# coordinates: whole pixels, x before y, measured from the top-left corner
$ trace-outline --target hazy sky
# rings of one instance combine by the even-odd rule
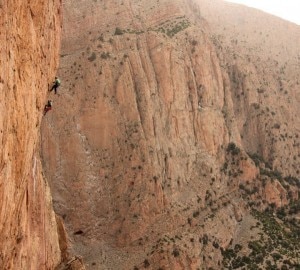
[[[283,18],[283,19],[291,21],[300,25],[300,0],[225,0],[227,1],[242,4],[259,9],[272,14],[279,17]]]

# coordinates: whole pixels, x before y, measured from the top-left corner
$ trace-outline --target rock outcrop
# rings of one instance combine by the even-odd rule
[[[63,218],[72,240],[75,253],[82,255],[89,269],[198,269],[221,268],[225,250],[238,240],[248,226],[257,223],[250,210],[254,203],[259,211],[274,203],[278,206],[286,206],[289,202],[283,176],[300,177],[296,165],[299,160],[299,121],[293,113],[298,112],[297,99],[299,68],[285,64],[288,55],[294,65],[299,57],[297,46],[300,29],[278,19],[268,17],[274,24],[289,27],[293,34],[293,39],[286,43],[282,38],[272,53],[261,41],[261,36],[239,32],[218,5],[229,11],[231,6],[219,1],[161,0],[118,1],[114,0],[107,2],[90,0],[82,2],[66,1],[60,72],[63,84],[54,98],[54,109],[43,120],[42,137],[44,168],[52,189],[55,209]],[[269,33],[272,37],[270,42],[275,41],[282,28]],[[273,56],[280,53],[281,45],[285,48],[285,56]],[[264,23],[264,17],[258,12],[258,23]],[[242,37],[237,41],[233,38],[239,33]],[[286,200],[276,198],[284,194]],[[223,28],[229,29],[225,36]]]
[[[60,44],[61,22],[61,4],[59,0],[51,1],[0,1],[0,38],[1,42],[0,61],[0,211],[0,269],[54,269],[61,259],[55,215],[53,211],[52,202],[49,187],[43,176],[40,158],[40,127],[43,109],[46,99],[48,85],[53,79],[58,65]]]

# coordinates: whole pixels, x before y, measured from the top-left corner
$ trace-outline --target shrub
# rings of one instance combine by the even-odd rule
[[[146,258],[144,261],[144,267],[147,268],[151,265],[150,264],[148,260]]]
[[[199,211],[195,211],[194,213],[193,211],[193,217],[195,218],[199,216]]]
[[[278,253],[275,253],[271,254],[271,255],[275,261],[280,260],[278,259],[282,259],[282,256]]]
[[[93,61],[96,59],[96,54],[94,51],[90,57],[88,57],[88,60],[92,62]]]
[[[178,249],[174,249],[172,253],[174,257],[178,257],[180,254]]]
[[[236,144],[232,142],[228,144],[227,151],[228,152],[232,153],[232,155],[236,155],[240,153],[240,149],[235,145]]]
[[[102,52],[101,54],[101,58],[104,59],[106,59],[110,57],[110,56],[109,52],[104,53],[106,52]]]
[[[249,242],[248,246],[251,250],[252,249],[253,252],[257,254],[261,253],[263,250],[263,246],[257,241],[252,241],[250,242]]]
[[[213,247],[217,249],[219,248],[219,244],[215,241],[213,243]]]
[[[242,248],[243,247],[239,244],[236,244],[234,247],[234,251],[237,252],[239,252]]]
[[[275,170],[275,171],[263,169],[264,168],[260,168],[260,174],[262,175],[266,175],[270,177],[271,179],[275,179],[282,180],[282,175],[279,171]]]
[[[245,184],[240,183],[242,184],[239,184],[239,189],[244,190],[246,189],[244,185]]]
[[[227,249],[222,251],[221,251],[223,256],[225,259],[229,259],[230,260],[231,258],[235,258],[236,256],[236,252],[232,249]]]
[[[256,153],[250,154],[252,153],[248,153],[249,157],[253,160],[257,168],[261,162],[264,163],[265,163],[264,159],[259,155]]]
[[[114,35],[122,35],[123,33],[123,32],[120,28],[116,27]]]
[[[208,237],[205,233],[204,236],[202,238],[203,245],[207,245],[208,243]]]

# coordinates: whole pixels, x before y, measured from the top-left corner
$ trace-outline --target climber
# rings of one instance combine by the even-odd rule
[[[198,103],[198,109],[201,110],[202,108],[200,100]]]
[[[60,86],[61,82],[59,78],[57,77],[55,77],[55,82],[54,80],[52,88],[48,91],[50,91],[54,90],[56,95],[57,91],[57,88]]]
[[[44,114],[45,116],[47,112],[52,109],[52,104],[54,103],[50,100],[48,100],[48,101],[44,108]]]

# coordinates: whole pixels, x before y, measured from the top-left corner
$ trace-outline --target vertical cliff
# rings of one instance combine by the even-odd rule
[[[289,185],[275,168],[296,178],[300,173],[294,168],[298,158],[298,147],[293,153],[296,159],[285,166],[283,161],[292,153],[282,151],[286,145],[281,140],[289,140],[289,146],[298,143],[299,121],[284,112],[289,106],[298,111],[292,98],[296,93],[296,79],[291,77],[290,93],[285,94],[275,87],[281,83],[273,78],[274,73],[263,74],[264,62],[259,50],[249,56],[234,55],[236,40],[219,46],[223,40],[213,19],[214,13],[223,14],[216,7],[211,9],[209,3],[222,4],[218,1],[162,0],[88,1],[65,1],[64,33],[59,74],[63,82],[57,95],[53,94],[54,108],[44,119],[42,127],[42,141],[44,168],[52,189],[55,209],[63,218],[73,241],[74,251],[83,255],[89,269],[212,269],[222,269],[227,249],[242,246],[244,256],[250,253],[247,243],[263,234],[261,227],[249,233],[260,222],[251,210],[265,210],[272,202],[277,207],[289,205],[291,198],[298,200],[297,184]],[[278,129],[276,123],[290,127],[295,124],[295,130],[276,138]],[[293,46],[286,46],[293,59],[298,56]],[[243,43],[246,47],[252,35],[248,35]],[[264,84],[270,84],[270,88],[261,88]],[[278,138],[278,144],[268,143]],[[293,264],[297,255],[289,258]],[[269,157],[272,150],[276,160]],[[237,49],[238,54],[243,55],[244,51]],[[230,22],[222,21],[225,28]],[[290,102],[282,101],[284,95]],[[295,69],[294,75],[298,76],[299,71]]]
[[[52,201],[48,185],[43,176],[42,171],[39,148],[40,127],[43,109],[46,100],[48,85],[53,79],[58,66],[61,29],[61,0],[49,1],[22,1],[13,0],[0,2],[0,38],[1,42],[0,61],[0,263],[1,269],[54,269],[61,259],[55,215],[52,208]]]

